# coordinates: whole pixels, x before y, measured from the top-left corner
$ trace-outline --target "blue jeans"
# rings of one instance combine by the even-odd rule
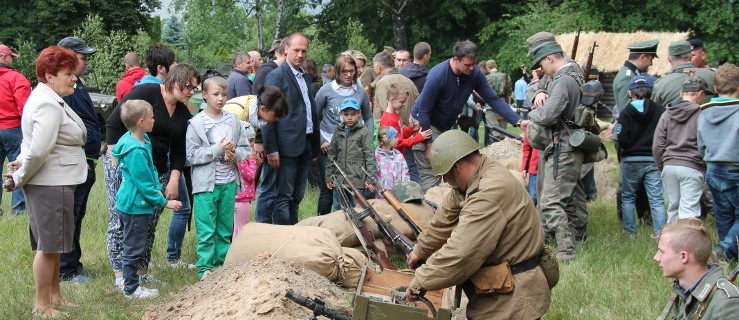
[[[653,228],[655,234],[661,233],[662,228],[666,222],[666,215],[662,193],[663,189],[659,170],[654,162],[631,162],[623,161],[621,169],[622,197],[622,209],[624,228],[625,232],[629,234],[636,234],[635,211],[636,193],[640,184],[644,184],[652,213]]]
[[[279,225],[295,225],[298,221],[298,217],[299,205],[303,198],[305,192],[308,176],[310,172],[310,164],[312,155],[310,137],[307,136],[304,149],[300,155],[293,157],[280,156],[280,166],[278,172],[277,196],[274,202],[274,210],[272,213],[272,223]]]
[[[146,258],[148,235],[150,232],[152,214],[138,214],[132,215],[124,213],[120,213],[123,235],[122,243],[123,247],[122,256],[122,260],[124,283],[124,290],[126,294],[131,294],[136,291],[139,285],[139,276],[136,271],[147,269],[148,262]]]
[[[82,253],[82,249],[80,245],[80,240],[82,221],[86,214],[88,201],[90,192],[96,180],[95,169],[96,165],[92,160],[87,160],[88,171],[86,181],[76,186],[74,196],[74,228],[73,237],[73,251],[66,253],[62,253],[60,259],[60,277],[63,279],[69,279],[79,274],[83,269],[83,265],[80,260]]]
[[[274,209],[274,204],[277,194],[278,170],[267,163],[265,163],[262,167],[261,179],[263,180],[259,184],[257,190],[257,200],[255,212],[255,221],[261,223],[272,223],[272,213]]]
[[[181,255],[182,247],[191,211],[191,205],[186,184],[184,173],[180,175],[178,186],[178,199],[182,204],[181,208],[173,213],[173,216],[170,222],[168,234],[167,257],[168,261],[172,262],[180,259]]]
[[[737,259],[737,247],[739,240],[739,166],[735,165],[709,162],[707,164],[706,180],[713,196],[713,208],[716,220],[716,224],[719,242],[718,246],[721,248],[729,259]]]
[[[537,175],[535,174],[529,174],[528,179],[529,179],[527,187],[527,190],[531,197],[534,204],[535,205],[537,205],[537,194],[536,190],[537,182]]]
[[[15,161],[20,151],[20,147],[22,139],[22,132],[20,127],[0,130],[0,163],[4,161],[7,156],[8,162]],[[25,212],[25,199],[22,191],[20,188],[12,192],[11,205],[11,210],[13,214],[21,214]],[[0,188],[0,201],[2,198],[2,188]]]

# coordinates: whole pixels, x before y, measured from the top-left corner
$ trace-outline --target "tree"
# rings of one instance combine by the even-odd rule
[[[392,0],[392,2],[388,2],[387,0],[378,1],[392,12],[394,44],[396,49],[408,50],[408,43],[405,24],[403,16],[403,11],[408,3],[409,0]]]
[[[186,48],[184,37],[184,29],[177,16],[171,16],[166,22],[163,29],[162,34],[162,42],[176,48],[183,50]]]

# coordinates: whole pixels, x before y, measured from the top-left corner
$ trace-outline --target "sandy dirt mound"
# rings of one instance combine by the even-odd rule
[[[491,144],[491,145],[480,150],[481,153],[490,156],[491,158],[499,161],[511,158],[521,159],[522,155],[522,142],[514,139],[508,138],[503,139],[505,140]]]
[[[144,316],[144,320],[165,319],[245,319],[278,320],[308,319],[312,315],[311,311],[284,297],[286,290],[291,289],[296,293],[312,299],[319,298],[325,302],[326,306],[348,315],[351,315],[350,296],[328,280],[316,273],[307,269],[297,267],[289,263],[275,259],[270,259],[270,254],[265,254],[244,264],[225,267],[216,270],[203,281],[184,288],[166,303],[149,307]]]
[[[602,199],[615,199],[617,190],[617,176],[619,169],[615,154],[609,154],[609,158],[605,160],[595,163],[594,168],[595,171],[594,176],[597,188],[598,197]]]

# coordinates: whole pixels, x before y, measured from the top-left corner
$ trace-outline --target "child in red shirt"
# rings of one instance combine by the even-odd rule
[[[401,120],[398,112],[402,109],[406,102],[409,92],[406,90],[402,90],[399,86],[392,84],[388,90],[388,105],[386,109],[383,113],[378,127],[388,126],[395,128],[398,132],[397,137],[398,143],[396,149],[405,156],[405,149],[423,141],[431,137],[432,132],[430,128],[424,131],[418,132],[421,134],[415,134],[420,129],[417,121],[413,121],[413,124],[401,129]]]

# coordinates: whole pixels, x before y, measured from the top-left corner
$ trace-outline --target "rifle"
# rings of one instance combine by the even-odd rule
[[[354,196],[358,203],[364,210],[363,212],[367,212],[368,214],[378,226],[382,234],[400,251],[407,257],[412,251],[415,244],[397,230],[394,226],[386,224],[363,195],[358,190],[350,180],[335,160],[331,160],[343,178],[346,185]],[[364,217],[360,217],[362,220]]]
[[[407,211],[401,203],[394,196],[394,195],[381,184],[379,182],[376,178],[374,174],[370,174],[363,166],[362,169],[363,171],[377,187],[381,195],[385,198],[386,202],[392,206],[393,208],[399,215],[410,227],[416,235],[420,234],[426,228],[421,225],[413,216],[407,213]]]
[[[497,126],[498,125],[496,125],[490,126],[491,129],[504,135],[517,140],[519,141],[523,141],[522,137],[521,136],[501,127]]]
[[[288,289],[284,296],[296,303],[313,311],[313,315],[310,320],[317,320],[317,316],[322,316],[334,320],[351,320],[352,318],[337,311],[326,307],[324,302],[318,298],[312,299],[303,296],[294,292],[290,289]]]
[[[575,60],[579,43],[579,38],[581,31],[581,26],[578,26],[578,27],[574,41],[572,51],[570,56],[572,60]]]
[[[340,205],[343,212],[349,219],[357,236],[362,244],[369,257],[384,269],[397,270],[397,268],[390,261],[386,253],[377,247],[374,242],[375,238],[369,231],[356,212],[350,202],[344,190],[340,188],[336,182],[337,178],[333,177],[334,182],[339,189],[337,191],[339,195]]]
[[[597,43],[595,41],[590,49],[584,71],[584,81],[587,82],[589,81],[590,72],[591,70],[594,53],[595,48],[597,47]]]

